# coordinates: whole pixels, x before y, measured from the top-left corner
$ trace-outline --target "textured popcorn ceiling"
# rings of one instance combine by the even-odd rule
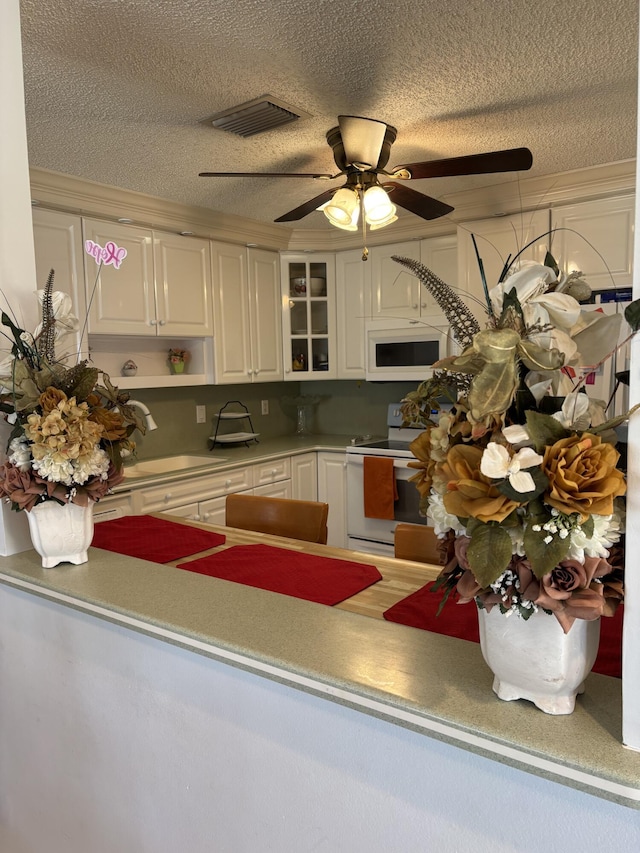
[[[307,179],[199,179],[198,171],[336,171],[325,134],[341,112],[385,120],[399,129],[389,165],[523,146],[531,148],[535,163],[529,175],[542,175],[635,157],[638,19],[638,0],[536,0],[279,0],[21,0],[29,152],[32,165],[268,222],[328,187]],[[267,93],[309,113],[311,117],[247,139],[199,124],[200,119]],[[412,180],[411,188],[436,196],[514,178],[510,175]],[[300,227],[320,227],[327,220],[317,211],[300,222]]]

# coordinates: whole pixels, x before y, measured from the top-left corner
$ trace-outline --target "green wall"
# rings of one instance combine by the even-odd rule
[[[239,400],[249,409],[255,431],[266,437],[294,434],[296,425],[296,408],[293,402],[299,395],[319,397],[320,401],[311,409],[309,423],[313,432],[350,436],[366,434],[386,435],[387,404],[399,401],[407,392],[415,389],[417,383],[372,383],[343,380],[231,385],[131,390],[130,396],[147,404],[159,428],[136,439],[139,459],[175,454],[208,451],[207,439],[215,430],[215,415],[228,401]],[[206,409],[206,424],[196,424],[196,405],[204,405]],[[269,416],[261,415],[261,400],[269,401]]]

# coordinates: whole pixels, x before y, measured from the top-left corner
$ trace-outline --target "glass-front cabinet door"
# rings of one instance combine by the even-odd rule
[[[301,255],[291,255],[284,253],[281,258],[283,298],[284,374],[286,381],[337,378],[335,327],[335,286],[334,257],[330,255],[305,254]]]

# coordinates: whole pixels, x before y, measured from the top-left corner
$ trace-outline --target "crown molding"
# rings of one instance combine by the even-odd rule
[[[31,168],[30,173],[32,200],[34,204],[87,216],[116,220],[125,216],[138,225],[179,233],[188,230],[200,237],[279,251],[337,251],[363,248],[361,232],[349,233],[328,225],[323,229],[296,229],[183,204],[43,169]],[[455,233],[458,223],[606,197],[635,193],[636,160],[626,160],[547,176],[529,177],[449,194],[441,198],[455,208],[450,215],[430,222],[405,214],[388,229],[366,232],[366,245],[370,247]]]
[[[195,236],[232,243],[249,244],[275,250],[287,249],[290,237],[290,229],[277,225],[218,212],[205,208],[186,205],[164,199],[39,168],[31,168],[30,173],[32,204],[85,216],[117,220],[125,217],[137,225],[178,233],[185,231],[193,231]]]

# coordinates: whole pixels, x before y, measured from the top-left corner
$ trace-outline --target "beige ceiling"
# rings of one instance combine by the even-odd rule
[[[534,162],[530,175],[543,175],[636,157],[638,0],[409,0],[115,0],[21,0],[29,157],[32,165],[215,210],[270,221],[327,188],[310,179],[198,178],[198,171],[336,171],[325,134],[341,112],[381,119],[399,129],[389,165],[523,146],[532,149]],[[267,93],[312,114],[289,125],[246,139],[199,124],[202,118]],[[437,197],[515,177],[509,175],[413,180],[410,187]],[[299,224],[317,229],[327,221],[316,211]]]

